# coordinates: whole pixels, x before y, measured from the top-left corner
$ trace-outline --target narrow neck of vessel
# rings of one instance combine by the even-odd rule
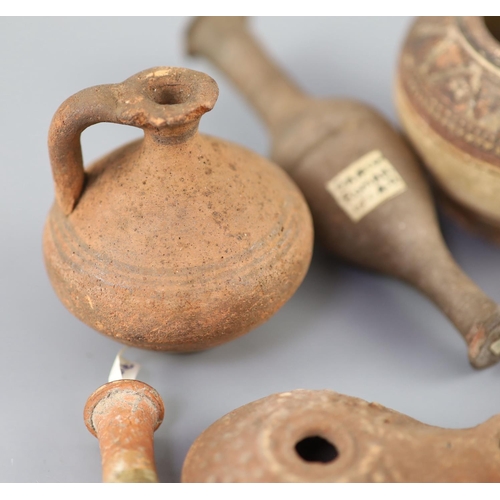
[[[144,129],[144,145],[147,146],[152,145],[175,146],[186,143],[192,140],[197,134],[200,120],[199,119],[192,122],[160,128],[148,128]]]
[[[255,109],[268,126],[272,133],[279,129],[304,108],[308,101],[306,96],[283,72],[266,54],[251,35],[246,26],[246,19],[231,17],[208,17],[197,19],[191,27],[189,34],[189,44],[190,52],[194,54],[201,54],[207,57],[231,79]]]
[[[434,302],[448,317],[454,324],[464,338],[474,323],[487,317],[498,307],[461,269],[443,243],[434,247],[431,251],[420,254],[419,259],[415,261],[417,265],[412,268],[404,278],[418,288]]]

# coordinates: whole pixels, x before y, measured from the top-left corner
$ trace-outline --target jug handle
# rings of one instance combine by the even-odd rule
[[[80,137],[82,132],[89,126],[103,122],[127,125],[158,132],[162,130],[169,130],[172,137],[186,135],[186,131],[196,132],[201,115],[212,109],[218,97],[218,87],[215,81],[206,74],[184,68],[166,67],[154,67],[136,74],[121,83],[101,85],[85,89],[68,98],[57,110],[50,125],[48,143],[50,159],[55,187],[56,201],[64,214],[69,215],[73,211],[84,188],[85,178]]]
[[[103,122],[123,124],[132,124],[123,113],[119,112],[119,85],[115,84],[97,86],[85,89],[68,98],[57,110],[50,125],[48,141],[49,154],[55,188],[56,201],[65,215],[69,215],[73,210],[84,188],[85,176],[80,138],[82,132],[89,126]]]

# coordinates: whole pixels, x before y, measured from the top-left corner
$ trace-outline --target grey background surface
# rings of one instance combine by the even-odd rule
[[[121,81],[143,69],[159,65],[183,66],[207,72],[217,80],[221,93],[216,108],[202,119],[200,130],[236,142],[265,155],[269,146],[264,126],[223,75],[208,63],[184,55],[183,37],[189,18],[0,18],[0,330],[3,340],[0,363],[2,385],[0,439],[0,482],[100,482],[100,458],[97,440],[86,430],[81,414],[87,397],[104,382],[120,345],[88,328],[66,311],[52,290],[43,266],[41,237],[44,221],[54,197],[46,144],[48,126],[57,107],[72,94],[88,86]],[[139,378],[155,387],[164,399],[167,417],[155,436],[157,464],[161,481],[178,481],[184,457],[191,443],[206,427],[232,409],[272,393],[301,388],[327,388],[380,403],[432,425],[453,427],[474,426],[500,411],[498,388],[500,365],[477,373],[468,365],[465,344],[445,317],[425,298],[402,283],[343,264],[316,248],[310,271],[296,295],[266,324],[237,340],[207,352],[189,355],[174,355],[130,349],[126,356],[144,365]],[[398,51],[411,18],[275,18],[253,18],[251,28],[268,50],[305,90],[317,96],[343,96],[364,99],[397,123],[392,97],[392,84]],[[500,248],[467,233],[445,218],[442,226],[451,251],[468,274],[496,300],[500,300]],[[86,163],[142,133],[136,129],[105,124],[92,127],[82,135]]]

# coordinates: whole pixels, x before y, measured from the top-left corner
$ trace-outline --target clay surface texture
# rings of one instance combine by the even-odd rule
[[[430,190],[416,157],[402,138],[377,111],[360,102],[344,99],[316,99],[306,95],[290,81],[258,45],[249,32],[244,18],[209,17],[196,19],[188,32],[188,47],[191,53],[205,55],[230,77],[267,124],[272,138],[272,158],[292,176],[306,197],[313,215],[316,233],[324,245],[335,254],[362,266],[400,278],[422,291],[450,318],[468,345],[469,360],[476,369],[496,363],[500,358],[496,348],[500,342],[500,315],[497,304],[488,297],[466,276],[453,259],[441,235]]]
[[[160,67],[144,71],[119,84],[93,87],[70,97],[55,114],[50,131],[49,144],[57,197],[48,218],[44,234],[44,252],[47,271],[59,298],[74,315],[96,330],[129,345],[167,351],[194,351],[216,346],[248,332],[268,319],[292,296],[306,274],[311,259],[313,239],[312,219],[302,194],[285,172],[269,161],[235,144],[197,133],[200,117],[214,106],[219,92],[215,81],[205,74],[185,69]],[[125,145],[83,170],[79,137],[84,128],[100,121],[132,125],[144,129],[144,139]]]
[[[499,440],[500,416],[496,416],[475,428],[465,429],[445,429],[427,425],[376,403],[372,403],[326,390],[297,390],[269,396],[236,409],[213,424],[198,437],[188,452],[181,477],[184,482],[500,482],[500,455]]]
[[[466,17],[422,17],[415,22],[406,39],[400,59],[396,97],[399,112],[406,131],[413,144],[422,156],[435,181],[443,193],[446,205],[455,215],[472,229],[500,241],[500,199],[497,194],[500,188],[500,48],[500,18]]]
[[[143,382],[132,380],[118,380],[102,386],[89,397],[84,410],[84,419],[88,430],[98,438],[102,460],[103,482],[121,483],[144,482],[158,482],[154,458],[153,432],[161,425],[164,414],[163,400],[155,390]]]

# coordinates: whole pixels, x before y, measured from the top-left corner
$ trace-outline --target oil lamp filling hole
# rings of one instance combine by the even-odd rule
[[[335,446],[327,440],[319,436],[311,436],[303,439],[295,445],[295,449],[298,455],[304,460],[308,462],[315,462],[328,463],[336,459],[339,453]]]
[[[500,16],[487,16],[485,17],[484,18],[485,24],[488,30],[495,39],[500,42]]]

